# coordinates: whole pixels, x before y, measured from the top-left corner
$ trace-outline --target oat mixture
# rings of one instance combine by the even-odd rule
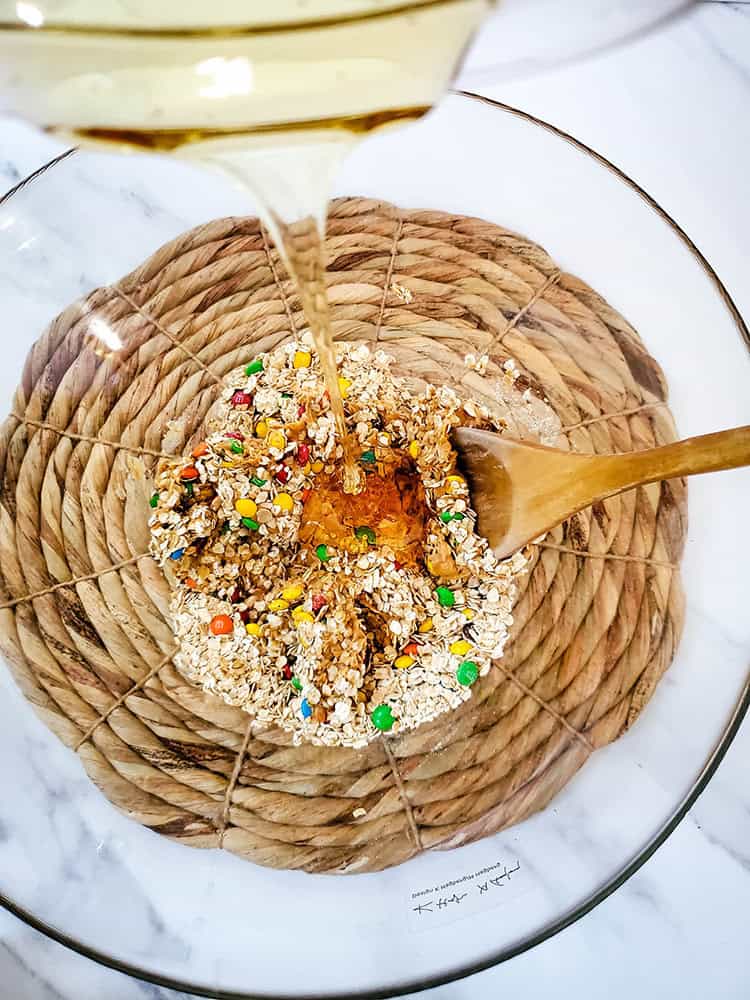
[[[467,485],[457,470],[449,430],[460,424],[500,429],[487,410],[443,386],[416,393],[391,372],[391,358],[364,345],[339,346],[340,387],[366,485],[359,495],[345,495],[341,488],[342,447],[336,440],[321,373],[310,342],[304,337],[254,359],[227,377],[228,386],[207,422],[206,437],[188,459],[161,466],[151,501],[152,552],[175,580],[171,609],[179,648],[175,664],[191,682],[252,714],[260,725],[277,724],[300,740],[329,745],[363,746],[381,732],[398,733],[429,720],[471,698],[471,687],[504,651],[515,594],[515,579],[526,567],[523,553],[500,562],[477,533]]]

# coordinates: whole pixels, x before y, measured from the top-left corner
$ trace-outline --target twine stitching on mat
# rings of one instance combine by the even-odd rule
[[[69,580],[60,582],[45,588],[0,604],[0,610],[5,610],[26,602],[30,602],[36,599],[53,593],[61,589],[74,586],[79,583],[91,581],[108,574],[119,570],[135,563],[139,560],[145,558],[151,558],[150,553],[142,553],[92,573],[74,577]]]
[[[407,820],[408,826],[413,840],[418,851],[424,851],[418,826],[414,816],[412,807],[407,795],[406,788],[398,768],[395,757],[389,745],[387,737],[381,735],[381,740],[400,798]]]
[[[176,455],[164,453],[153,449],[142,447],[129,446],[123,443],[92,436],[80,434],[59,428],[52,424],[20,416],[14,412],[10,415],[21,423],[40,429],[49,430],[60,436],[71,440],[109,447],[118,450],[125,450],[135,454],[144,455],[167,459],[173,459]]]
[[[82,745],[89,740],[98,727],[108,719],[110,715],[132,695],[142,688],[162,669],[171,661],[177,649],[175,649],[152,668],[139,681],[135,683],[123,694],[114,701],[83,734],[73,748],[75,752],[79,751]]]
[[[540,548],[545,548],[591,559],[603,559],[619,561],[641,563],[674,570],[679,568],[677,564],[667,561],[658,560],[647,557],[633,556],[624,554],[608,553],[597,553],[586,550],[579,550],[572,547],[543,542],[532,543]]]
[[[501,672],[525,694],[531,698],[545,711],[549,714],[575,738],[579,741],[592,753],[596,748],[586,736],[568,722],[564,715],[558,712],[514,674],[499,662],[495,664]]]
[[[394,270],[398,244],[402,234],[403,228],[403,217],[399,211],[398,220],[398,224],[393,239],[384,281],[383,292],[376,324],[375,343],[379,343],[380,339],[388,292],[390,288]]]
[[[201,369],[206,373],[218,384],[222,386],[226,385],[225,379],[219,376],[193,352],[183,344],[157,319],[145,310],[129,295],[116,285],[111,289],[120,297],[135,311],[155,327],[161,333],[168,338],[173,345],[187,356]]]
[[[290,331],[294,337],[297,333],[296,326],[286,293],[279,276],[278,271],[274,262],[270,245],[265,227],[261,225],[261,233],[263,241],[264,249],[269,265],[270,270],[283,305],[290,325]]]
[[[600,422],[606,421],[620,417],[624,417],[634,415],[645,410],[667,406],[666,401],[661,400],[643,404],[626,410],[603,414],[583,420],[571,425],[560,428],[563,433],[568,433],[573,430]]]
[[[545,294],[549,289],[559,281],[563,273],[559,270],[554,270],[543,283],[532,295],[528,301],[515,315],[508,323],[505,329],[502,333],[498,332],[491,336],[485,348],[486,353],[495,345],[504,346],[504,340],[513,330],[529,311]]]
[[[238,780],[250,740],[252,725],[252,717],[247,724],[242,744],[236,756],[235,762],[231,776],[225,794],[223,807],[219,830],[219,848],[223,847],[224,838],[229,819],[232,796]]]

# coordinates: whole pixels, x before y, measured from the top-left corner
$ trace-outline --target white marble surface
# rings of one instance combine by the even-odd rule
[[[704,3],[688,18],[617,52],[523,82],[483,90],[558,124],[609,157],[637,180],[682,224],[714,265],[745,315],[750,315],[750,294],[747,285],[750,215],[746,183],[750,139],[750,4]],[[750,902],[750,802],[744,765],[750,745],[746,724],[709,787],[677,831],[637,875],[587,917],[544,944],[494,970],[435,991],[434,996],[455,999],[515,992],[525,997],[599,995],[628,998],[637,990],[646,996],[741,998],[750,993],[750,968],[743,920]],[[168,991],[129,980],[62,949],[6,914],[0,914],[0,996],[11,998],[86,1000],[177,996]],[[0,125],[0,177],[10,183],[42,162],[53,147],[18,125]],[[734,669],[739,677],[747,659],[748,623],[740,611],[733,616],[734,627],[709,631],[714,643],[713,656],[718,668]],[[649,783],[638,789],[657,805],[669,791],[681,743],[665,720],[658,767],[649,770]],[[144,892],[143,939],[154,937],[181,957],[177,918],[167,926]],[[81,839],[89,835],[83,822],[79,830],[68,823],[58,845],[62,868],[80,853]],[[23,858],[22,846],[0,825],[0,863]],[[608,825],[617,815],[597,817],[596,842],[616,843],[627,831]],[[95,811],[100,806],[86,797],[86,785],[72,770],[67,795]],[[591,844],[571,839],[569,829],[559,843],[560,856],[584,857]],[[588,767],[580,780],[596,782],[598,768],[628,765],[628,761],[615,754]],[[710,615],[712,597],[695,584],[695,607]],[[745,599],[739,571],[731,594],[740,606]],[[77,879],[71,878],[65,887],[73,910],[76,905]],[[735,497],[740,507],[747,496],[747,479]],[[663,698],[675,697],[675,690],[665,688]],[[101,872],[110,871],[105,851]],[[693,574],[700,581],[699,563]]]

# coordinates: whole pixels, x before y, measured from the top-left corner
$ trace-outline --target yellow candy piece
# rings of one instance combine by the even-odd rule
[[[315,620],[313,615],[309,612],[299,608],[294,610],[292,616],[295,623],[307,622],[311,623]]]
[[[463,656],[467,654],[472,647],[471,643],[462,639],[452,643],[450,647],[450,653],[459,656]]]
[[[346,399],[348,394],[348,389],[351,385],[351,380],[342,376],[338,378],[338,384],[342,399]]]
[[[276,612],[286,610],[289,606],[289,602],[281,598],[277,598],[270,601],[268,606],[270,611]]]
[[[261,420],[256,423],[255,428],[255,433],[257,437],[265,437],[268,432],[268,425],[265,420]]]
[[[311,467],[310,463],[307,463],[307,464],[303,466],[302,471],[303,475],[307,476],[309,475],[311,471]]]
[[[293,360],[293,367],[296,369],[300,369],[309,367],[311,363],[311,354],[306,351],[296,351]]]
[[[304,592],[304,588],[303,584],[298,583],[294,583],[286,586],[282,591],[281,597],[290,602],[294,602],[298,600]]]
[[[413,441],[409,444],[409,448],[408,448],[410,456],[414,459],[418,457],[421,451],[421,446],[417,441]]]
[[[286,445],[286,438],[283,432],[279,430],[272,430],[268,436],[268,445],[273,448],[280,450],[284,449]]]
[[[320,473],[324,467],[324,462],[318,460],[313,462],[311,466],[312,472],[316,474]]]
[[[288,493],[280,493],[274,498],[273,503],[282,510],[287,512],[293,510],[294,506],[293,498]]]
[[[427,618],[420,624],[419,629],[419,633],[427,633],[433,629],[433,622],[432,618]]]
[[[405,669],[411,666],[415,661],[414,657],[407,655],[403,655],[396,658],[394,665],[399,669]]]
[[[254,637],[257,637],[261,635],[261,627],[256,623],[251,622],[245,625],[246,633]]]
[[[257,512],[257,504],[251,499],[247,498],[237,499],[235,506],[235,510],[243,517],[253,518]]]
[[[462,609],[463,614],[467,620],[472,620],[474,617],[474,612],[471,608],[466,608]]]

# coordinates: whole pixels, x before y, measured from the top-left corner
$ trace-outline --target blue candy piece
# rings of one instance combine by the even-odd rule
[[[313,714],[313,710],[306,699],[303,699],[301,703],[301,713],[303,718],[309,718]]]
[[[171,552],[170,559],[176,561],[182,558],[184,554],[185,550],[186,549],[182,548]]]

